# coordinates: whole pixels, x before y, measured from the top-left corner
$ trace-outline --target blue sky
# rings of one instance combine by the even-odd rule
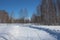
[[[34,11],[35,12],[36,12],[36,8],[39,4],[41,1],[42,0],[0,0],[0,10],[6,10],[10,15],[13,10],[14,12],[15,16],[14,14],[15,17],[13,18],[18,18],[18,16],[20,9],[27,8],[29,15],[30,18]]]

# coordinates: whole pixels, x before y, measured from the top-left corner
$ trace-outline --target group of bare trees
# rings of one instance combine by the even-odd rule
[[[11,17],[11,23],[27,23],[29,21],[28,18],[28,12],[27,8],[22,8],[24,9],[20,9],[19,13],[17,13],[19,17],[18,19],[14,19],[13,17],[15,14],[13,10],[10,17]]]
[[[33,21],[31,22],[35,23],[33,22],[42,24],[47,25],[60,25],[60,0],[42,0],[42,1],[41,5],[38,5],[37,14],[39,15],[34,15],[34,13],[32,19]]]
[[[5,13],[4,12],[0,15],[1,16],[2,14],[7,14],[7,16],[3,16],[3,18],[5,18],[5,19],[3,19],[0,17],[0,21],[5,22],[5,21],[2,21],[2,20],[5,20],[7,18],[7,21],[6,21],[7,23],[29,23],[30,22],[30,23],[45,24],[45,25],[56,25],[57,24],[60,25],[60,0],[42,0],[42,3],[38,5],[38,6],[36,7],[36,12],[32,14],[31,20],[29,20],[29,18],[28,18],[29,16],[28,16],[28,11],[27,8],[20,9],[19,13],[17,13],[19,15],[19,19],[15,19],[13,18],[13,15],[15,15],[14,11],[12,11],[10,16],[8,15],[8,13],[5,12]],[[1,12],[0,13],[1,13]],[[8,22],[7,21],[8,21]]]
[[[4,10],[0,10],[0,23],[27,23],[29,21],[28,18],[28,12],[26,8],[22,9],[18,12],[20,13],[16,13],[20,16],[19,17],[18,19],[14,19],[14,15],[15,17],[14,9],[10,14],[8,13]]]
[[[6,23],[10,22],[8,14],[5,10],[0,10],[0,23]]]

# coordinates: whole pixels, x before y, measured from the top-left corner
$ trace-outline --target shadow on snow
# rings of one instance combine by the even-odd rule
[[[38,30],[42,30],[48,33],[53,36],[57,36],[57,40],[60,40],[60,33],[55,31],[56,30],[51,30],[46,28],[34,27],[30,25],[29,28],[38,29]]]

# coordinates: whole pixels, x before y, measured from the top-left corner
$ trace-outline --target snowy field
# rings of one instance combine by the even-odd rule
[[[36,25],[32,24],[34,25],[30,24],[0,24],[0,40],[60,40],[60,26],[53,26],[41,25]]]

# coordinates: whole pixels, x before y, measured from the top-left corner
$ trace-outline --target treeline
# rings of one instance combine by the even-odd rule
[[[19,15],[19,19],[15,19],[14,16],[15,14],[13,10],[10,14],[8,13],[4,10],[0,10],[0,23],[28,23],[29,22],[27,9],[25,7],[23,10],[22,8],[18,14]]]
[[[8,20],[6,21],[7,23],[37,23],[37,24],[42,24],[42,25],[60,25],[60,0],[42,0],[41,4],[38,5],[38,6],[36,7],[36,13],[33,13],[32,17],[30,19],[28,18],[28,11],[27,8],[21,9],[19,13],[20,16],[19,16],[19,19],[18,20],[14,19],[12,17],[13,16],[14,12],[12,11],[11,16],[8,16],[8,13],[6,12],[6,14],[7,16],[5,16],[5,17],[3,16],[4,17],[3,19],[1,20],[1,18],[0,18],[0,22],[2,22],[2,23],[5,22],[5,19],[4,18],[6,17],[6,20]],[[3,22],[2,20],[4,20]],[[1,12],[0,13],[1,14]],[[4,11],[3,12],[4,12]],[[3,14],[3,13],[2,14]],[[4,13],[5,14],[5,13]],[[7,21],[8,21],[8,22]]]

